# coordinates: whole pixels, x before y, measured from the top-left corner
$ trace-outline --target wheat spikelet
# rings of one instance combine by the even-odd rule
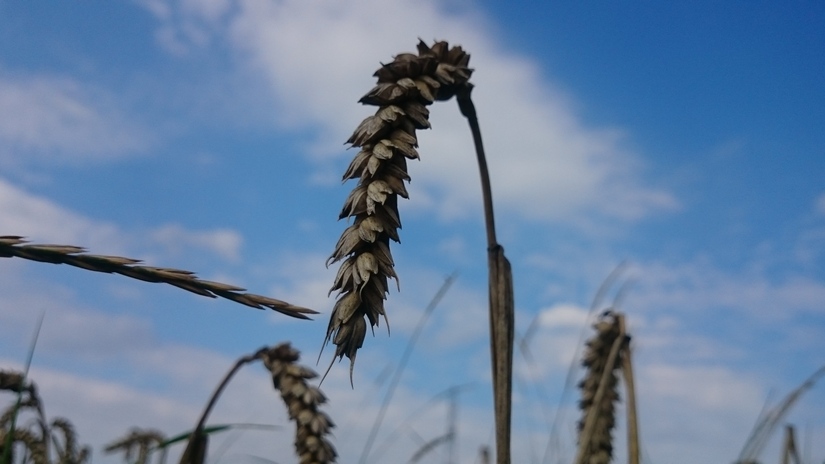
[[[125,453],[125,458],[127,462],[138,464],[147,464],[151,449],[165,441],[165,437],[163,433],[156,430],[144,430],[137,428],[133,428],[128,434],[120,438],[105,446],[104,452],[108,453],[121,452]],[[136,453],[138,458],[133,459]]]
[[[64,438],[63,440],[64,446],[60,448],[55,438],[55,442],[57,449],[57,464],[81,464],[87,462],[91,456],[91,448],[87,446],[77,449],[77,435],[73,426],[66,418],[57,418],[52,421],[51,428],[52,436],[54,440],[54,431],[58,430],[62,432]]]
[[[265,365],[272,375],[274,387],[279,390],[282,398],[286,405],[289,416],[296,424],[296,432],[295,447],[301,464],[322,464],[335,462],[337,453],[327,437],[334,425],[331,419],[324,413],[319,410],[319,406],[326,402],[326,398],[318,388],[308,384],[307,380],[318,376],[313,370],[296,364],[299,358],[299,352],[291,347],[287,342],[261,352],[261,357]]]
[[[26,384],[23,372],[0,370],[0,390],[7,390],[16,393],[22,393],[30,390],[30,384]]]
[[[29,430],[25,429],[15,428],[12,441],[12,449],[16,443],[21,444],[28,453],[28,459],[20,462],[29,462],[32,464],[50,464],[47,454],[47,450],[43,440],[39,439],[36,435]],[[0,452],[8,439],[6,429],[0,429]]]
[[[460,46],[450,48],[446,42],[437,42],[431,48],[420,40],[417,54],[402,53],[376,71],[377,85],[360,99],[360,103],[379,107],[375,114],[364,119],[346,142],[360,149],[343,175],[343,180],[360,179],[346,200],[338,218],[354,217],[354,221],[342,234],[326,265],[342,261],[330,292],[338,291],[339,295],[331,315],[324,343],[331,341],[336,345],[335,357],[340,360],[345,356],[350,359],[350,378],[358,349],[362,346],[367,330],[366,318],[372,327],[378,326],[381,316],[388,322],[384,306],[390,277],[398,282],[389,246],[390,240],[398,242],[401,223],[397,206],[398,197],[408,198],[405,182],[410,180],[407,170],[407,159],[418,159],[416,130],[430,128],[427,106],[437,100],[448,100],[463,86],[467,86],[472,70],[468,68],[469,56]]]
[[[125,257],[85,254],[85,248],[66,245],[23,245],[27,242],[21,236],[0,236],[0,257],[19,257],[25,259],[56,264],[65,264],[97,272],[115,273],[143,281],[155,283],[166,283],[200,295],[213,298],[220,297],[258,309],[268,308],[289,316],[302,319],[309,319],[305,314],[317,314],[317,311],[293,305],[283,301],[255,294],[243,293],[244,288],[197,278],[194,272],[178,269],[153,267],[137,265],[142,261]]]
[[[595,335],[587,341],[582,363],[586,369],[585,378],[578,384],[583,394],[579,405],[583,415],[579,425],[580,434],[577,464],[608,464],[612,459],[612,431],[615,425],[615,405],[619,400],[617,371],[622,365],[617,361],[621,351],[626,345],[628,338],[625,334],[617,314],[607,310],[593,326],[596,331]]]

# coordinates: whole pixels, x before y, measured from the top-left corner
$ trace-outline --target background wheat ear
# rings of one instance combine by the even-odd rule
[[[291,347],[287,342],[265,351],[261,356],[264,364],[271,373],[274,387],[279,391],[286,406],[289,416],[296,424],[295,448],[301,464],[323,464],[336,462],[337,452],[327,437],[334,426],[332,420],[318,408],[326,402],[326,398],[318,388],[308,384],[307,380],[317,377],[316,373],[311,369],[298,365],[299,352]]]
[[[104,452],[109,453],[113,453],[120,452],[124,453],[126,461],[131,463],[142,464],[149,462],[149,458],[152,448],[157,446],[164,442],[165,437],[162,432],[155,430],[146,430],[134,428],[124,436],[115,440],[104,447]]]
[[[391,241],[398,242],[401,223],[397,205],[398,197],[408,198],[405,185],[410,179],[407,170],[407,160],[418,159],[416,130],[430,128],[427,106],[437,100],[446,100],[455,95],[457,88],[467,84],[472,72],[467,66],[470,56],[459,46],[450,48],[447,42],[437,42],[431,48],[421,41],[418,46],[418,54],[402,53],[376,71],[377,84],[358,102],[379,107],[377,111],[363,120],[346,143],[361,149],[355,156],[343,176],[343,181],[358,179],[358,183],[346,199],[339,218],[355,218],[342,234],[326,265],[342,261],[330,292],[338,291],[338,298],[331,314],[324,345],[331,341],[336,347],[334,356],[340,360],[345,356],[350,359],[350,381],[358,349],[362,346],[367,330],[367,319],[372,327],[377,326],[381,317],[388,323],[384,305],[390,279],[398,281],[389,245]]]
[[[273,386],[278,390],[287,408],[289,417],[296,423],[296,438],[294,444],[301,464],[324,464],[336,462],[337,452],[327,437],[334,425],[331,419],[318,408],[326,402],[326,398],[318,388],[308,384],[307,380],[317,377],[316,373],[311,369],[298,365],[299,352],[291,347],[289,343],[283,343],[270,348],[264,347],[251,354],[240,357],[221,381],[204,409],[195,428],[188,436],[188,442],[180,461],[181,464],[202,464],[206,461],[208,438],[206,423],[211,412],[222,392],[240,368],[246,364],[261,360],[272,375]]]
[[[617,371],[622,367],[620,356],[628,345],[629,337],[625,334],[621,316],[611,311],[605,311],[593,326],[596,332],[587,342],[582,363],[586,369],[585,377],[579,384],[582,395],[579,405],[582,412],[582,417],[579,423],[579,443],[576,464],[607,464],[612,461],[613,445],[612,432],[615,426],[615,407],[619,399]]]

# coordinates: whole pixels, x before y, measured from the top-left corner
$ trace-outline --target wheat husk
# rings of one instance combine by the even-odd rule
[[[345,201],[338,219],[353,218],[352,224],[343,232],[326,265],[342,262],[329,293],[338,292],[337,300],[332,312],[323,345],[331,341],[336,347],[334,356],[340,360],[345,356],[350,360],[350,380],[357,353],[363,344],[367,329],[367,320],[374,329],[382,318],[389,325],[384,303],[388,292],[390,279],[398,280],[390,250],[390,241],[399,242],[400,216],[397,205],[398,197],[408,198],[405,182],[410,182],[406,161],[419,158],[416,130],[430,128],[427,106],[437,100],[449,100],[459,88],[467,83],[473,71],[467,66],[470,56],[459,46],[450,48],[447,42],[437,42],[431,47],[420,41],[417,54],[403,53],[396,56],[392,62],[383,65],[374,73],[378,83],[358,101],[363,104],[377,106],[376,112],[361,122],[346,143],[360,149],[343,175],[343,181],[358,178],[358,182]]]

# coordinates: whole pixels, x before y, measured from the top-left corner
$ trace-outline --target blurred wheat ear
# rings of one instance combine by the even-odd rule
[[[43,406],[35,382],[27,381],[25,372],[7,371],[0,371],[0,391],[5,390],[21,395],[26,394],[26,398],[21,398],[0,415],[0,463],[9,464],[15,461],[14,451],[17,444],[26,452],[20,462],[29,462],[35,464],[49,464],[53,462],[64,464],[83,464],[91,460],[91,448],[87,446],[79,447],[74,427],[68,419],[57,417],[49,424],[45,416]],[[31,411],[36,417],[26,428],[14,427],[17,417],[25,411]],[[55,455],[53,459],[51,449],[54,445]]]
[[[632,379],[629,358],[629,337],[625,331],[623,314],[606,311],[593,326],[596,332],[586,343],[586,347],[582,362],[586,369],[585,377],[579,384],[582,394],[580,405],[582,416],[579,426],[579,443],[576,460],[576,464],[607,464],[612,461],[613,443],[612,432],[615,426],[615,407],[619,400],[617,371],[623,369],[623,358],[627,371],[624,375],[629,378],[632,386]],[[635,412],[628,408],[633,417],[635,423]],[[629,395],[633,393],[632,389],[628,389]]]
[[[194,272],[179,269],[152,267],[139,265],[140,260],[123,257],[86,254],[83,247],[64,245],[25,245],[26,240],[19,236],[0,236],[0,258],[17,257],[34,261],[56,264],[66,264],[76,267],[97,272],[120,274],[135,279],[155,283],[166,283],[196,294],[212,298],[220,297],[258,309],[268,308],[289,316],[302,319],[309,319],[308,314],[317,314],[317,311],[293,305],[284,301],[256,294],[244,293],[244,288],[197,278]]]
[[[239,358],[218,386],[207,404],[195,429],[191,434],[186,448],[181,459],[180,464],[203,464],[206,460],[208,441],[206,422],[210,413],[224,389],[236,372],[244,365],[258,360],[262,361],[271,374],[274,388],[278,391],[287,408],[288,415],[296,424],[295,448],[301,464],[324,464],[336,462],[337,452],[328,438],[334,425],[331,419],[318,408],[326,402],[326,398],[318,388],[308,384],[308,380],[318,376],[314,371],[298,364],[299,352],[291,347],[289,343],[283,343],[270,348],[263,348],[252,354]]]
[[[148,464],[151,450],[164,442],[166,438],[162,432],[155,430],[145,430],[133,428],[128,434],[120,438],[105,446],[104,451],[106,453],[124,452],[125,456],[125,460],[130,463],[141,464]],[[165,462],[165,457],[160,459]]]

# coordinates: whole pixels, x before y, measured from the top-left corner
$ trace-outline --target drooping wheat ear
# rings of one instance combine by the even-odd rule
[[[126,462],[138,464],[145,464],[149,462],[150,451],[165,441],[165,435],[161,432],[157,430],[132,428],[126,436],[117,439],[104,447],[104,452],[109,453],[121,452],[125,453],[125,458]]]
[[[0,236],[0,258],[19,257],[25,259],[56,264],[65,264],[97,272],[115,273],[143,281],[155,283],[166,283],[200,295],[212,298],[220,297],[258,309],[268,308],[289,316],[302,319],[309,319],[305,314],[317,314],[317,311],[293,305],[283,301],[255,294],[243,293],[244,288],[222,283],[198,279],[194,272],[179,269],[139,266],[140,260],[125,257],[85,254],[85,248],[66,245],[23,245],[28,242],[19,236]]]
[[[66,418],[57,418],[53,420],[51,425],[52,437],[55,436],[55,430],[61,431],[63,436],[63,446],[60,447],[54,437],[57,457],[58,464],[81,464],[87,462],[91,456],[91,449],[88,445],[78,449],[77,435],[73,426]]]
[[[27,452],[28,458],[25,462],[36,464],[50,464],[44,442],[28,429],[15,428],[11,441],[13,450],[15,444],[21,444]],[[0,438],[3,444],[8,443],[7,431],[4,429],[0,429]]]
[[[7,390],[16,393],[20,393],[30,391],[31,386],[25,380],[23,373],[16,371],[12,371],[0,370],[0,390]]]
[[[629,338],[625,333],[621,315],[607,310],[593,326],[597,333],[587,341],[583,361],[586,371],[585,378],[578,384],[583,394],[579,405],[582,411],[582,417],[579,423],[579,445],[576,464],[608,464],[612,458],[612,431],[615,425],[615,405],[619,400],[617,371],[622,367],[619,358],[628,345]]]
[[[405,182],[410,180],[407,170],[407,159],[418,159],[416,130],[430,128],[427,106],[437,100],[448,100],[462,87],[467,85],[472,71],[467,67],[470,56],[459,46],[450,48],[446,42],[437,42],[431,48],[420,40],[417,54],[402,53],[376,71],[377,85],[360,99],[360,103],[379,107],[375,114],[364,119],[346,142],[360,149],[343,175],[343,180],[360,179],[346,199],[339,218],[354,217],[354,222],[342,234],[326,265],[343,260],[330,292],[338,291],[339,295],[331,315],[324,343],[331,341],[336,345],[335,357],[340,360],[345,356],[350,359],[350,378],[358,349],[362,346],[367,330],[365,317],[374,328],[382,317],[388,322],[384,306],[390,277],[398,281],[389,247],[390,240],[399,241],[398,230],[401,226],[397,204],[398,196],[408,198]]]
[[[21,411],[29,410],[35,414],[36,418],[36,423],[40,430],[39,435],[48,455],[49,442],[51,442],[50,429],[45,416],[43,404],[38,392],[35,382],[26,380],[24,373],[15,371],[0,371],[0,390],[7,390],[18,394],[18,401],[11,404],[9,408],[0,415],[0,428],[5,429],[15,427]]]
[[[311,369],[298,365],[299,352],[291,347],[287,342],[265,351],[262,355],[263,362],[272,375],[274,387],[280,391],[281,396],[287,407],[289,417],[296,422],[295,448],[301,464],[322,464],[335,462],[337,454],[335,449],[327,437],[334,425],[331,419],[324,413],[319,410],[320,405],[326,402],[326,398],[318,388],[308,384],[307,380],[317,377],[316,373]]]

